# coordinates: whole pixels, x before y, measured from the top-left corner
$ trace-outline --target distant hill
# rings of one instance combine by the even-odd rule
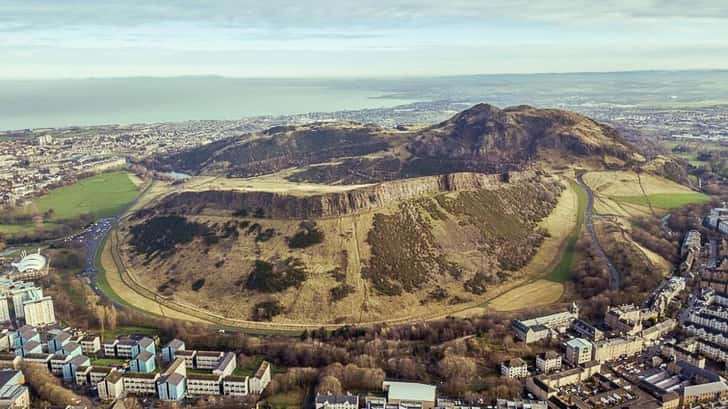
[[[210,175],[236,177],[250,177],[296,167],[297,171],[288,176],[289,180],[340,184],[377,182],[402,178],[460,172],[496,172],[520,169],[538,160],[556,164],[588,161],[603,165],[613,159],[623,163],[642,159],[612,128],[571,112],[522,106],[502,109],[486,104],[479,104],[437,125],[410,131],[400,131],[355,123],[321,123],[292,127],[276,127],[260,133],[231,138],[158,159],[151,165],[160,169],[181,171],[197,175]]]

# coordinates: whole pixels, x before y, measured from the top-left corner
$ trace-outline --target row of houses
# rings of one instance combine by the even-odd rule
[[[128,394],[135,395],[150,395],[164,401],[178,401],[188,397],[216,395],[233,396],[246,396],[250,394],[261,394],[270,381],[271,376],[269,363],[264,361],[253,376],[237,376],[219,373],[213,373],[189,372],[184,358],[178,357],[173,360],[163,372],[143,372],[124,371],[117,368],[95,367],[91,366],[78,368],[74,380],[77,385],[95,385],[100,399],[109,401],[120,398]]]

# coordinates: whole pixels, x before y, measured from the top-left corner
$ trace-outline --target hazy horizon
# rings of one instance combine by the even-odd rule
[[[113,0],[101,3],[88,0],[61,2],[45,0],[10,0],[0,3],[0,52],[3,56],[0,79],[218,75],[237,78],[418,77],[511,73],[614,72],[618,71],[728,69],[728,4],[719,0],[652,0],[599,2],[554,0],[508,1],[457,0],[444,3],[438,0],[374,0],[365,3],[328,0],[293,1],[220,0],[212,3],[183,0]]]

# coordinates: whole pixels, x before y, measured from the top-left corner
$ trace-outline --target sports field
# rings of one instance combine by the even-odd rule
[[[674,193],[652,194],[646,196],[642,195],[636,196],[619,196],[609,197],[614,201],[620,203],[626,203],[644,206],[650,206],[661,209],[670,209],[679,208],[692,203],[697,203],[706,202],[711,199],[705,194],[694,192],[696,193]]]
[[[138,195],[139,187],[131,178],[131,173],[121,171],[96,175],[79,181],[73,184],[52,190],[47,194],[36,199],[29,205],[16,211],[27,214],[43,214],[52,209],[52,214],[44,227],[50,227],[63,221],[74,219],[87,212],[97,217],[106,217],[114,215],[123,210]],[[0,225],[0,232],[15,233],[30,231],[39,226],[32,224],[22,225]]]

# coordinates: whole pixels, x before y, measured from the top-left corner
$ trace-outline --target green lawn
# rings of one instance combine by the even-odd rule
[[[700,203],[709,201],[710,199],[707,195],[700,193],[676,193],[672,194],[654,194],[646,196],[614,196],[609,198],[617,202],[619,202],[645,206],[651,205],[652,207],[662,209],[672,209],[682,207],[692,203]]]
[[[296,389],[287,392],[279,393],[273,395],[265,400],[275,409],[297,409],[303,407],[306,394],[305,390],[301,389]]]
[[[113,339],[119,336],[124,335],[139,334],[148,336],[153,337],[159,334],[159,328],[132,326],[120,326],[112,330],[106,330],[105,332],[97,331],[89,331],[101,335],[103,340],[108,340]]]
[[[76,219],[82,214],[90,213],[97,217],[109,217],[117,214],[125,208],[139,194],[139,188],[130,180],[128,172],[119,171],[117,172],[105,173],[89,177],[67,186],[52,190],[47,194],[34,200],[32,204],[22,211],[37,214],[42,214],[52,209],[53,213],[48,223],[43,224],[47,228],[65,220]],[[32,224],[25,224],[21,225],[0,225],[0,232],[11,233],[19,233],[33,230],[36,226]]]
[[[90,213],[98,217],[109,217],[117,214],[133,201],[139,191],[138,187],[130,180],[128,172],[113,172],[101,174],[80,180],[76,183],[53,190],[46,195],[37,199],[34,203],[40,213],[53,209],[54,213],[50,220],[63,220],[75,218],[84,213]]]
[[[108,367],[114,367],[114,366],[118,367],[126,365],[128,362],[127,360],[114,358],[100,358],[96,359],[91,359],[91,364],[95,366]]]
[[[588,202],[588,196],[585,190],[575,181],[570,181],[571,188],[577,192],[578,202],[577,224],[572,232],[568,237],[561,253],[559,261],[555,264],[553,268],[544,278],[551,281],[560,282],[567,281],[571,276],[572,268],[575,257],[575,248],[584,220],[584,215]]]

